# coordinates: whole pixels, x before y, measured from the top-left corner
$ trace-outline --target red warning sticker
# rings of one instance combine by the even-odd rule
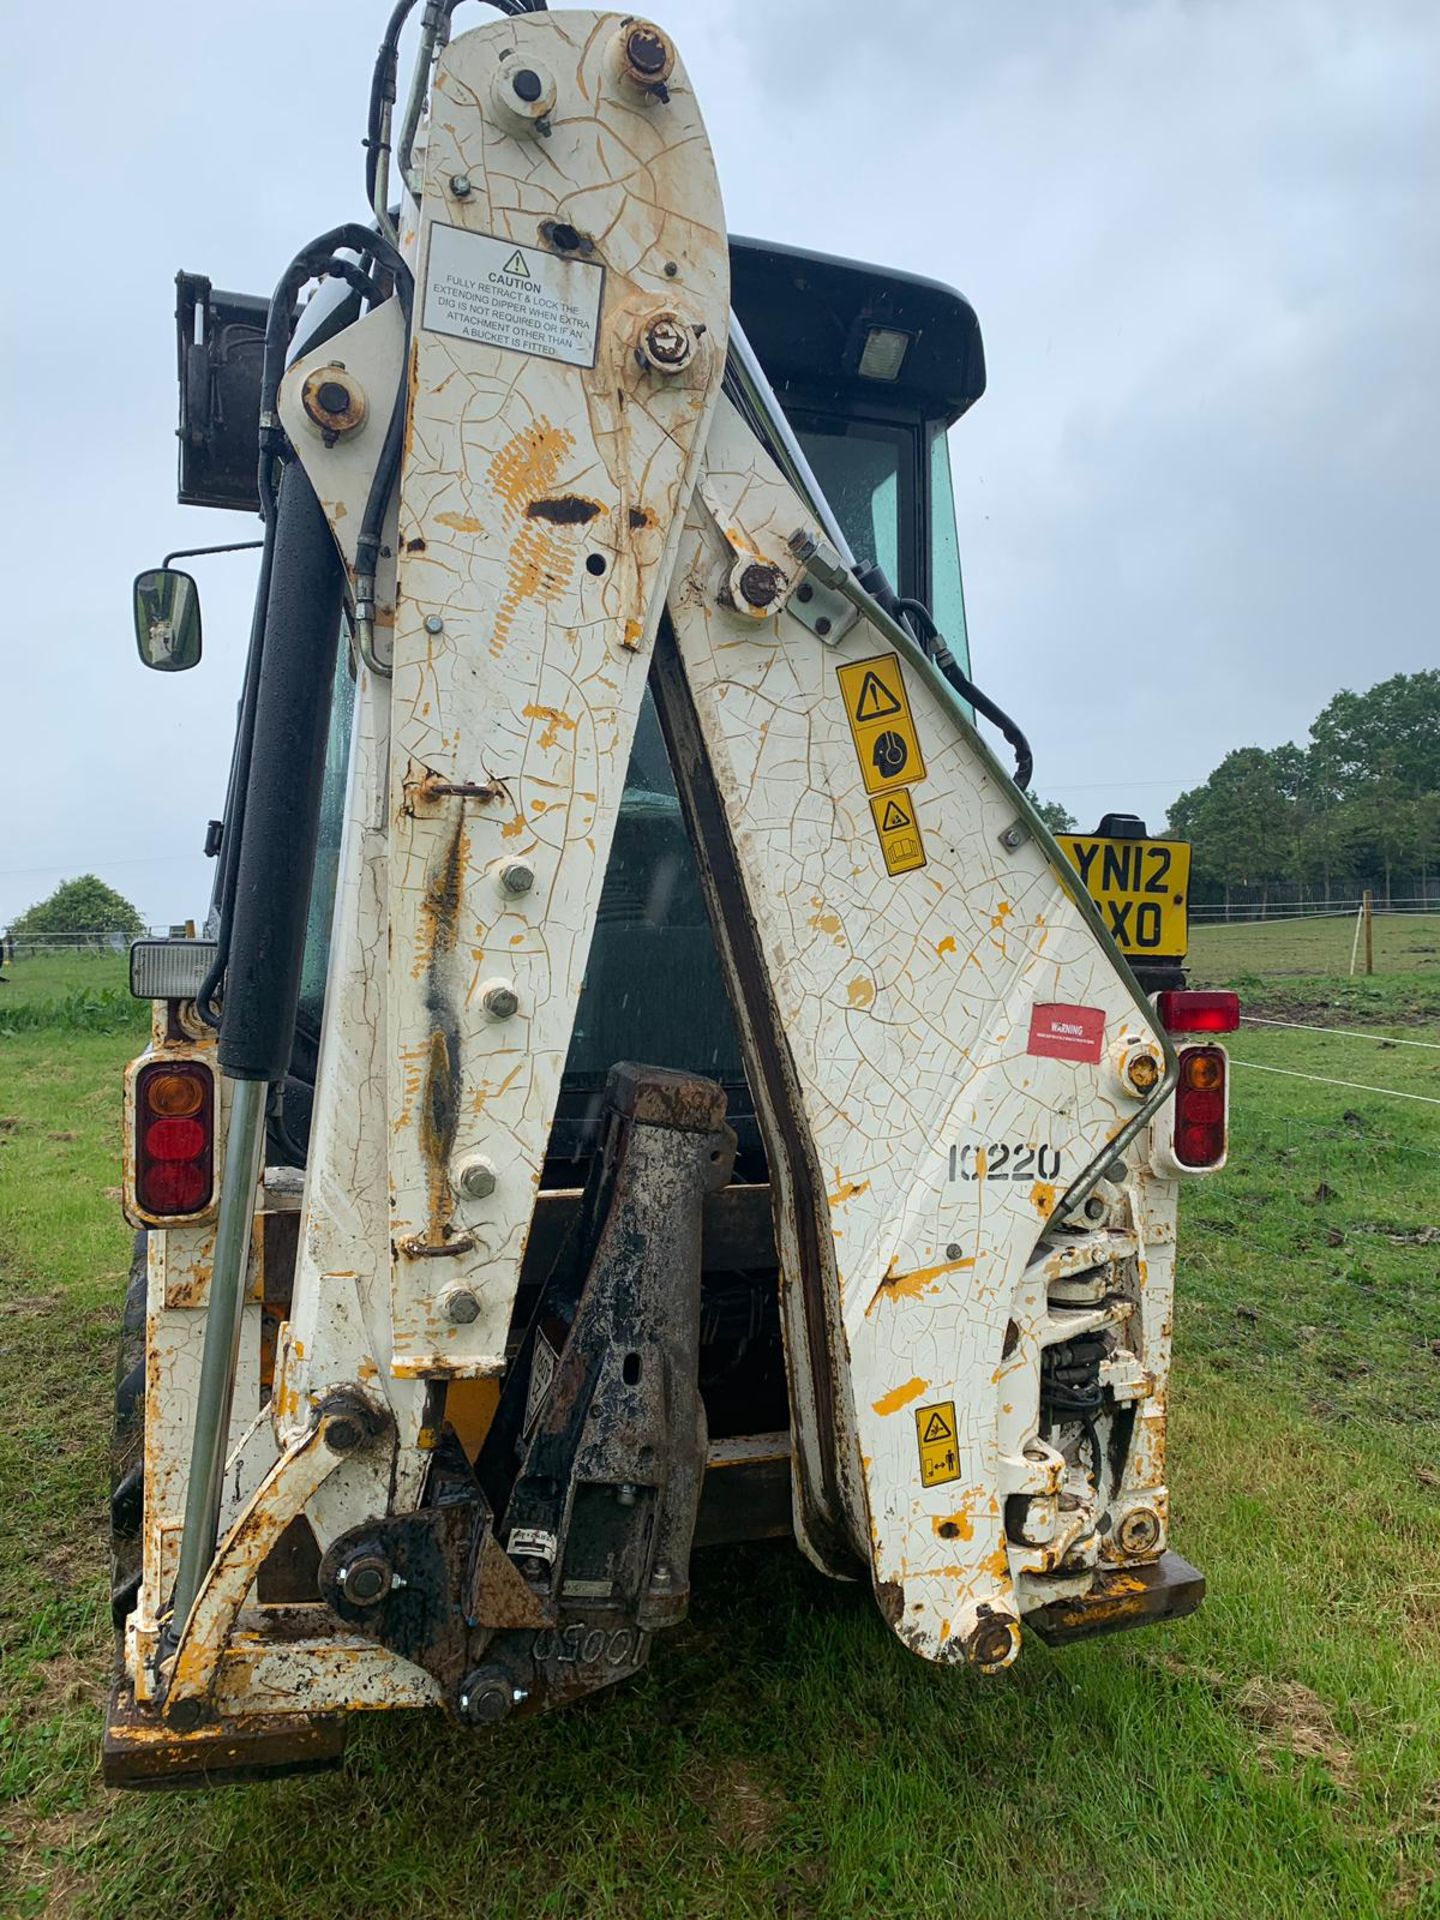
[[[1105,1019],[1104,1010],[1047,1002],[1033,1007],[1027,1051],[1031,1055],[1056,1058],[1077,1062],[1098,1062],[1102,1059]]]

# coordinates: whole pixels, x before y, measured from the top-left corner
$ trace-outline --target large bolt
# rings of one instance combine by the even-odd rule
[[[433,614],[424,618],[424,627],[426,632],[434,637],[444,633],[444,622],[442,617]]]
[[[1141,1507],[1130,1510],[1121,1521],[1117,1530],[1117,1542],[1126,1555],[1139,1556],[1153,1552],[1161,1538],[1161,1524],[1158,1514],[1152,1509]]]
[[[449,183],[450,191],[454,197],[463,199],[469,196],[472,191],[472,184],[468,176],[464,174],[458,174],[451,177]]]
[[[376,1604],[389,1593],[394,1583],[393,1570],[387,1558],[379,1552],[361,1553],[341,1567],[336,1575],[336,1583],[347,1601],[354,1605],[366,1607]]]
[[[544,89],[543,82],[540,75],[530,68],[523,68],[516,71],[511,78],[511,87],[517,98],[529,105],[539,100]]]
[[[757,609],[762,609],[771,605],[779,595],[782,585],[782,579],[778,569],[766,563],[752,562],[743,569],[739,583],[740,594],[746,604]]]
[[[499,876],[502,887],[509,894],[519,896],[526,894],[534,887],[536,875],[533,868],[522,859],[506,860],[500,868]]]
[[[499,1020],[511,1018],[518,1010],[519,1000],[514,987],[508,980],[493,980],[482,987],[480,996],[482,1009],[491,1018]]]
[[[632,66],[640,73],[651,79],[661,75],[670,53],[664,38],[654,27],[638,26],[629,33],[626,44],[626,56]]]
[[[165,1716],[169,1725],[182,1733],[194,1731],[203,1723],[206,1713],[205,1703],[199,1699],[187,1698],[176,1701],[166,1712]]]
[[[367,405],[363,391],[342,365],[336,363],[310,373],[302,387],[302,403],[307,416],[321,431],[327,445],[333,445],[335,440],[352,434],[365,424]]]
[[[481,1305],[478,1295],[470,1288],[463,1286],[448,1288],[441,1297],[440,1305],[451,1324],[466,1325],[474,1323],[479,1317]]]
[[[673,71],[675,60],[674,49],[664,34],[652,24],[643,21],[628,23],[621,36],[620,49],[623,74],[631,83],[662,104],[668,101],[669,95],[665,83]]]
[[[1008,1615],[990,1614],[981,1619],[970,1635],[965,1649],[968,1660],[985,1672],[996,1672],[1009,1665],[1018,1654],[1020,1637],[1018,1624]]]
[[[467,1724],[476,1725],[494,1724],[506,1717],[516,1703],[517,1691],[509,1676],[499,1669],[493,1666],[477,1668],[463,1680],[457,1699],[458,1713]]]
[[[646,341],[647,349],[654,358],[668,364],[678,364],[686,353],[687,341],[684,329],[672,318],[667,316],[656,322],[647,330]]]

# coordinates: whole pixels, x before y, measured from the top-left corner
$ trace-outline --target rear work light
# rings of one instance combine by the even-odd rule
[[[214,1190],[214,1080],[209,1068],[194,1061],[162,1062],[147,1064],[137,1077],[135,1099],[135,1183],[137,1206],[148,1214],[164,1217],[190,1216],[207,1208]]]
[[[1198,1046],[1179,1051],[1179,1075],[1175,1101],[1173,1148],[1175,1160],[1183,1167],[1197,1170],[1218,1167],[1225,1158],[1227,1142],[1227,1057],[1222,1047]]]
[[[1207,1033],[1225,1033],[1238,1031],[1240,1016],[1239,995],[1225,991],[1166,990],[1157,995],[1157,1012],[1163,1027],[1172,1034]]]

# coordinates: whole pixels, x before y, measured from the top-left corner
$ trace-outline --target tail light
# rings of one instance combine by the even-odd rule
[[[1196,1046],[1180,1050],[1178,1084],[1175,1099],[1173,1150],[1176,1162],[1184,1168],[1200,1170],[1218,1167],[1225,1158],[1227,1142],[1227,1056],[1222,1048],[1215,1046]]]
[[[135,1103],[136,1145],[136,1202],[145,1213],[162,1217],[190,1216],[206,1209],[214,1191],[214,1080],[209,1068],[197,1062],[152,1062],[137,1077]]]
[[[1239,996],[1231,991],[1166,990],[1157,995],[1157,1013],[1162,1024],[1171,1034],[1224,1033],[1238,1031],[1240,1016]]]

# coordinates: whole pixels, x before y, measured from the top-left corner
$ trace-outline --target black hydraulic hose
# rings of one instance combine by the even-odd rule
[[[293,462],[284,472],[274,517],[274,549],[244,808],[244,831],[239,840],[226,987],[218,1050],[220,1067],[231,1079],[280,1081],[291,1058],[307,918],[319,827],[324,751],[341,614],[343,569],[324,511],[302,466]]]
[[[996,726],[1014,750],[1016,762],[1013,778],[1019,789],[1028,790],[1033,777],[1033,753],[1025,735],[1013,718],[969,679],[944,640],[927,608],[915,598],[897,598],[893,611],[909,619],[913,627],[918,627],[921,642],[951,686]]]
[[[384,124],[386,107],[393,108],[396,102],[399,43],[400,35],[418,0],[397,0],[386,26],[373,69],[368,108],[365,145],[366,202],[373,207],[381,157],[388,144]],[[546,0],[487,0],[509,18],[547,10]],[[444,10],[447,23],[461,0],[449,0]]]
[[[219,869],[212,897],[219,910],[216,955],[196,997],[196,1012],[210,1027],[219,1028],[221,1015],[214,1001],[226,971],[232,930],[235,880],[244,823],[245,796],[254,734],[255,713],[263,664],[264,633],[274,555],[274,515],[267,517],[250,634],[230,783],[224,807]]]
[[[290,262],[272,298],[267,316],[261,386],[258,486],[265,536],[242,695],[231,783],[226,802],[220,865],[213,897],[219,913],[216,955],[196,998],[197,1013],[214,1028],[223,1021],[215,999],[228,968],[234,927],[237,874],[245,832],[246,807],[255,731],[255,713],[264,667],[265,636],[273,560],[276,503],[275,466],[287,446],[275,410],[293,326],[294,299],[308,279],[329,276],[343,279],[374,306],[381,292],[367,267],[382,266],[390,271],[409,326],[414,283],[407,262],[385,239],[370,228],[347,222],[309,244]],[[403,431],[403,407],[397,404],[365,516],[380,525],[400,448],[399,431]],[[361,264],[338,257],[339,247],[361,255]],[[378,512],[370,513],[378,493]]]

